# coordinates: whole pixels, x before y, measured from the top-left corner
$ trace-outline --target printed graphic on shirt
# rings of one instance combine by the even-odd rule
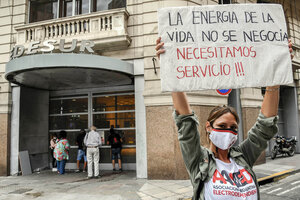
[[[213,176],[209,182],[205,184],[205,199],[208,200],[217,200],[215,199],[222,200],[242,200],[240,199],[247,200],[257,200],[257,189],[254,181],[250,173],[242,167],[238,165],[231,159],[231,163],[225,163],[217,159],[216,165],[217,163],[217,168],[215,171]]]
[[[250,174],[244,169],[242,169],[237,172],[233,173],[228,173],[227,171],[223,170],[222,169],[221,174],[217,169],[215,172],[213,176],[213,194],[216,195],[223,195],[228,196],[241,197],[243,198],[252,196],[257,193],[256,187],[253,183],[253,180]]]

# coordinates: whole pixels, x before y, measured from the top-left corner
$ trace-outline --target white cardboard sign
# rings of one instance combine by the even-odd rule
[[[281,5],[273,4],[235,4],[233,5],[199,6],[193,7],[185,7],[163,8],[158,11],[159,31],[159,35],[164,43],[165,53],[161,55],[161,75],[162,91],[191,91],[209,89],[225,89],[251,87],[258,87],[289,84],[293,82],[293,78],[290,55],[288,47],[288,38],[284,13]]]

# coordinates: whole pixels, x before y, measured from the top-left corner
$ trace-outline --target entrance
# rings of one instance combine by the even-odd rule
[[[111,150],[107,142],[111,125],[113,125],[122,138],[123,142],[122,154],[123,169],[131,170],[135,170],[136,156],[136,143],[135,136],[136,132],[135,123],[135,102],[134,91],[109,91],[111,92],[85,90],[75,94],[64,91],[64,93],[68,93],[68,95],[61,96],[60,92],[50,92],[49,111],[49,133],[58,133],[60,130],[64,130],[68,132],[67,138],[70,144],[70,159],[67,164],[66,168],[75,169],[76,167],[77,148],[76,139],[79,133],[80,129],[84,129],[88,131],[89,126],[93,125],[97,127],[97,132],[99,132],[101,136],[103,144],[100,148],[100,168],[105,170],[112,169],[111,160]]]

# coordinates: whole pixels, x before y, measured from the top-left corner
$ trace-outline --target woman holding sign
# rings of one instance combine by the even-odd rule
[[[174,117],[178,130],[179,139],[182,155],[193,186],[194,195],[193,199],[203,199],[207,200],[224,199],[242,199],[253,200],[260,199],[259,194],[259,186],[254,172],[252,168],[254,163],[262,152],[266,149],[267,143],[278,131],[277,124],[278,118],[277,114],[279,101],[279,86],[266,87],[267,88],[258,118],[254,126],[249,130],[247,139],[237,146],[231,146],[237,141],[239,117],[234,109],[226,106],[216,107],[210,112],[205,126],[207,137],[209,141],[209,149],[205,148],[200,145],[200,139],[198,129],[198,120],[196,115],[191,109],[186,96],[185,92],[172,92],[173,103],[175,108]],[[164,44],[159,37],[156,42],[156,48],[158,59],[161,54],[166,51],[162,48]],[[292,45],[289,40],[289,51],[292,52]]]

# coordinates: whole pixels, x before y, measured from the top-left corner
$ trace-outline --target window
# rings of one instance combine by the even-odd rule
[[[84,14],[89,13],[89,0],[76,0],[75,13],[75,15]]]
[[[219,0],[219,4],[231,4],[231,0]]]
[[[30,7],[29,22],[35,22],[39,21],[52,19],[57,18],[57,12],[58,0],[31,0],[30,3]]]
[[[94,12],[97,11],[107,10],[112,9],[126,7],[126,0],[92,0],[93,2],[93,10]]]
[[[46,20],[55,19],[59,17],[67,17],[76,15],[85,14],[92,12],[107,10],[112,9],[126,7],[126,0],[30,0],[29,19],[29,23],[36,22]]]
[[[114,127],[125,128],[131,128],[135,127],[135,115],[134,94],[130,95],[124,94],[125,95],[111,96],[97,96],[93,97],[93,123],[96,127],[101,128],[110,128],[111,125],[114,125]]]
[[[73,0],[60,0],[60,9],[59,13],[60,11],[59,17],[65,17],[72,16],[73,8]]]
[[[135,157],[136,153],[135,144],[136,146],[135,111],[135,102],[134,93],[130,91],[99,93],[95,94],[88,91],[87,93],[81,94],[76,94],[69,96],[50,97],[49,114],[49,133],[59,133],[60,130],[66,130],[68,134],[67,138],[72,146],[70,152],[70,162],[76,162],[76,156],[77,150],[76,137],[78,136],[80,129],[88,129],[90,125],[95,125],[104,142],[101,151],[100,163],[111,163],[110,147],[107,144],[107,140],[110,133],[109,130],[112,124],[115,128],[115,131],[119,133],[123,141],[122,158],[124,163],[135,163],[136,159]]]

